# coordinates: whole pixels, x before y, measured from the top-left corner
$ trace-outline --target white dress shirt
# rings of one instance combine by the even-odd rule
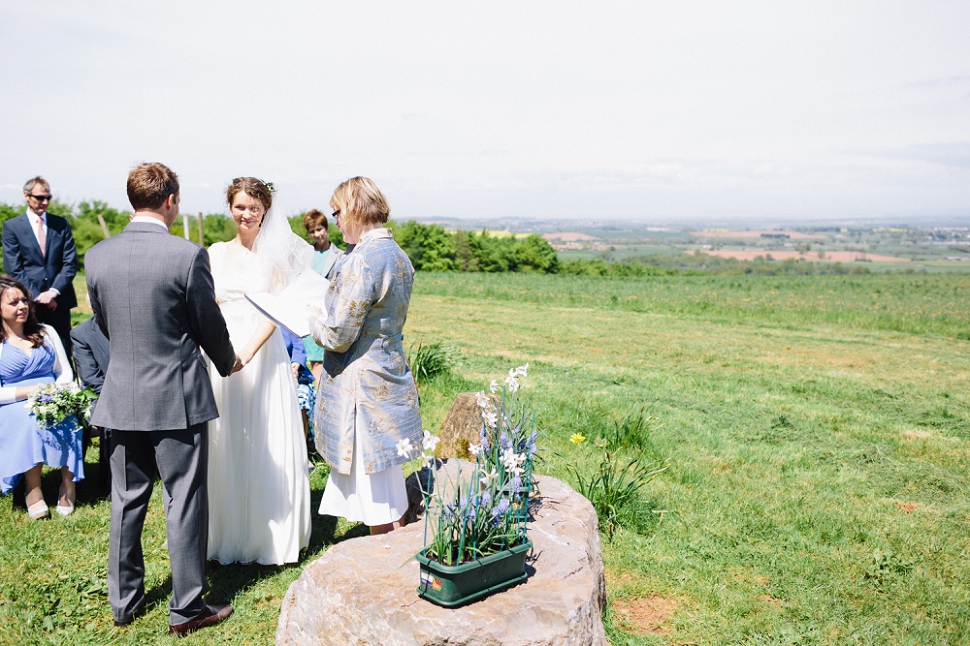
[[[39,215],[35,214],[32,210],[28,208],[26,213],[30,223],[31,229],[40,246],[46,243],[46,238],[48,230],[46,219],[46,211]],[[44,238],[43,242],[38,235],[37,227],[38,219],[43,222],[43,232]]]

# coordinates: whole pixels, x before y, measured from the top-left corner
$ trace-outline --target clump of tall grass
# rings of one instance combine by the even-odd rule
[[[416,348],[412,345],[412,350],[408,355],[408,361],[416,382],[425,382],[438,376],[448,374],[455,362],[449,349],[440,342],[426,344],[419,342]]]
[[[587,437],[575,432],[570,439],[577,446],[589,446],[593,464],[592,468],[567,462],[567,467],[576,479],[578,492],[589,500],[597,513],[601,529],[611,541],[618,527],[625,526],[636,531],[644,531],[655,513],[660,512],[641,495],[644,487],[660,473],[669,468],[669,460],[660,458],[649,440],[648,430],[657,420],[642,409],[618,421],[613,421],[608,428],[599,432],[589,445],[585,445]]]

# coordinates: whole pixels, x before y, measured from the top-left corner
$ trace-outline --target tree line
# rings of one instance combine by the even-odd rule
[[[703,253],[655,254],[629,257],[619,261],[599,258],[562,261],[551,244],[536,233],[523,236],[495,235],[485,231],[447,231],[440,225],[406,221],[402,223],[391,221],[388,225],[398,243],[407,254],[417,271],[496,272],[521,272],[618,277],[634,277],[692,275],[798,275],[871,273],[869,268],[858,264],[822,263],[791,259],[780,261],[771,260],[770,253],[750,261],[718,257]],[[105,237],[98,218],[100,214],[110,235],[118,234],[127,225],[131,211],[118,211],[101,201],[82,201],[77,206],[53,200],[48,208],[50,212],[67,218],[71,223],[82,271],[84,258],[88,249]],[[235,225],[230,217],[220,212],[202,215],[202,244],[208,246],[216,242],[227,241],[235,237]],[[199,242],[198,215],[182,214],[171,229],[174,235],[184,236],[184,226],[188,226],[190,241]],[[0,223],[25,211],[25,206],[0,203]],[[311,242],[303,226],[303,213],[288,218],[291,229],[298,235]],[[345,247],[341,233],[336,226],[329,226],[330,240],[341,248]]]
[[[560,270],[560,262],[555,249],[543,238],[535,234],[522,237],[498,237],[484,231],[480,233],[464,231],[449,232],[439,225],[427,225],[412,221],[400,223],[392,221],[389,225],[397,242],[408,255],[417,271],[469,271],[496,272],[513,271],[555,273]],[[118,234],[128,223],[131,212],[117,210],[100,201],[83,201],[75,205],[52,200],[48,212],[67,218],[71,224],[82,271],[86,252],[105,237],[98,215],[103,219],[109,234]],[[208,246],[216,242],[227,241],[235,237],[235,225],[229,216],[219,213],[202,215],[202,244]],[[190,240],[199,243],[198,215],[182,213],[172,228],[172,234],[182,236],[187,225]],[[0,224],[24,212],[25,206],[0,203]],[[311,242],[305,230],[302,213],[288,219],[291,229],[298,235]],[[345,248],[341,232],[334,226],[329,226],[330,241]]]

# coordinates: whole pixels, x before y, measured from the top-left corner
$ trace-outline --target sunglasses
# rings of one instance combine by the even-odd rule
[[[52,199],[52,195],[39,195],[29,194],[29,197],[31,197],[38,200],[39,201],[49,201]]]
[[[335,220],[339,218],[341,212],[338,208],[338,210],[332,212],[332,216],[334,219]]]

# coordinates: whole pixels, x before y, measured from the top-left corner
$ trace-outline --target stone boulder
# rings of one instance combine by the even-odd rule
[[[442,426],[439,433],[440,442],[436,449],[436,456],[440,458],[449,458],[456,457],[462,459],[468,458],[468,447],[473,444],[479,444],[482,425],[481,411],[476,402],[476,393],[459,393]],[[486,395],[497,403],[497,397],[491,393]]]
[[[443,608],[417,596],[419,565],[411,557],[423,548],[423,522],[417,522],[386,535],[355,538],[337,544],[308,566],[289,588],[283,602],[275,640],[278,646],[342,645],[380,645],[544,646],[607,645],[600,615],[606,603],[604,574],[596,514],[589,502],[560,480],[545,476],[535,477],[540,494],[531,501],[528,533],[535,546],[527,567],[527,581],[456,609]],[[456,460],[449,460],[441,468],[454,474]],[[475,466],[463,462],[462,469],[468,473]]]

